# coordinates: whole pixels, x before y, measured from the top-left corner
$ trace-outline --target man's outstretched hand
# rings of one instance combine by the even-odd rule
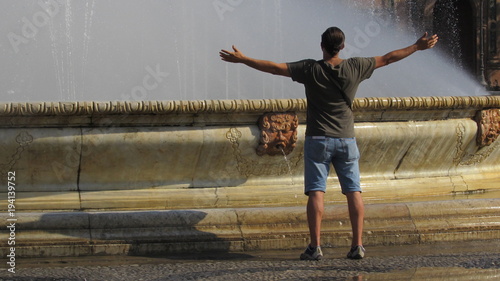
[[[250,67],[263,72],[270,73],[275,75],[279,75],[283,76],[290,77],[290,74],[286,63],[276,63],[272,61],[256,59],[246,56],[242,53],[233,45],[232,47],[233,51],[222,50],[218,53],[223,61],[234,63],[242,63]]]
[[[429,37],[427,31],[415,44],[417,45],[417,49],[420,50],[424,50],[432,48],[437,44],[439,38],[438,37],[436,34]]]
[[[235,52],[231,52],[226,50],[221,50],[219,53],[220,56],[223,61],[225,61],[235,63],[242,63],[245,57],[233,44],[232,48],[234,51]]]

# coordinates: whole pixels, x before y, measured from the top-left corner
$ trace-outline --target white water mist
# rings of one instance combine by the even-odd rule
[[[405,33],[393,27],[393,23],[363,9],[342,4],[353,1],[247,0],[173,0],[165,1],[109,0],[105,1],[87,0],[5,0],[0,11],[0,59],[3,63],[0,72],[0,102],[34,101],[185,100],[212,99],[257,99],[304,98],[303,86],[286,78],[264,74],[240,65],[229,65],[219,60],[218,51],[234,44],[249,56],[281,62],[294,61],[307,58],[321,59],[320,35],[328,26],[338,26],[346,32],[348,48],[343,52],[343,56],[377,56],[412,43],[418,38],[414,32]],[[442,54],[435,50],[417,53],[406,60],[376,71],[372,77],[361,85],[357,97],[376,96],[380,97],[403,96],[462,96],[486,94],[468,74],[456,67]]]

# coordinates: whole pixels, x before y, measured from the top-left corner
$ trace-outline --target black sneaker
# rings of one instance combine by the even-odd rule
[[[309,245],[304,252],[300,255],[300,259],[303,260],[321,260],[323,256],[320,246],[314,247],[312,247]]]
[[[347,253],[347,258],[352,259],[363,259],[364,255],[365,255],[365,251],[366,251],[363,246],[360,245],[352,247],[348,254]]]

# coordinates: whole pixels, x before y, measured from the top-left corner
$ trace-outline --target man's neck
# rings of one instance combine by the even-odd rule
[[[339,58],[339,54],[337,54],[334,56],[329,55],[324,53],[323,56],[323,60],[328,63],[334,66],[336,66],[340,64],[343,60]]]

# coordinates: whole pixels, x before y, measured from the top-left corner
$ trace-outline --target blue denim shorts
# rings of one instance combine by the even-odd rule
[[[326,192],[327,180],[331,163],[335,170],[339,180],[343,194],[351,192],[361,192],[360,180],[359,163],[360,154],[356,142],[356,138],[334,138],[319,136],[306,136],[304,150],[305,184],[305,194],[308,195],[310,191],[321,191]]]

